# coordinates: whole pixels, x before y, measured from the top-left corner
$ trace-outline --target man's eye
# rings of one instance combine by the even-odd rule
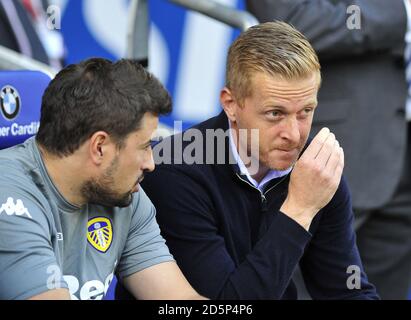
[[[270,119],[275,119],[279,118],[283,115],[281,111],[276,110],[272,110],[274,111],[271,111],[267,113],[268,117],[272,118]]]
[[[146,150],[145,151],[151,148],[151,143],[150,143],[148,144],[147,144],[143,146],[142,145],[142,150]]]
[[[311,114],[313,111],[313,109],[311,108],[305,108],[301,114],[302,117],[307,116],[311,115]]]

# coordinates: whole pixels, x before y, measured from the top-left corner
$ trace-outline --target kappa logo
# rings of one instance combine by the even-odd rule
[[[21,216],[25,215],[31,219],[32,219],[32,217],[29,212],[27,208],[26,209],[21,199],[17,199],[16,203],[14,203],[14,199],[12,197],[8,197],[6,203],[2,204],[0,210],[0,216],[4,211],[7,215],[11,216],[12,215]]]
[[[94,248],[100,252],[105,253],[109,248],[112,242],[113,237],[113,233],[112,224],[109,218],[102,217],[96,217],[88,220],[87,231],[87,237],[88,241]]]

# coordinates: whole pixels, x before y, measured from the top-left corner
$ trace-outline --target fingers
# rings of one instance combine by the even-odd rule
[[[340,183],[344,164],[344,155],[343,151],[335,137],[329,130],[325,128],[320,131],[313,140],[311,144],[307,147],[306,151],[297,162],[292,173],[289,188],[289,192],[290,198],[295,205],[300,208],[314,208],[315,213],[329,203],[336,191]]]
[[[328,137],[331,131],[327,128],[322,128],[317,134],[312,141],[305,151],[302,156],[302,158],[312,159],[316,158],[322,147],[324,143]]]
[[[340,146],[338,141],[336,140],[329,159],[326,165],[323,170],[324,176],[329,178],[330,186],[333,188],[337,188],[340,183],[343,171],[344,165],[344,154],[343,150]]]
[[[332,159],[333,164],[332,165],[332,171],[335,166],[335,161],[337,161],[338,156],[339,145],[336,141],[335,135],[327,128],[322,128],[318,134],[314,138],[304,153],[301,158],[305,161],[305,160],[310,162],[314,160],[316,163],[317,169],[321,170],[326,168],[327,164],[334,153],[337,153]]]
[[[338,150],[336,147],[336,139],[334,134],[330,132],[322,147],[317,155],[315,159],[318,164],[321,168],[325,168],[332,154],[334,153]],[[338,147],[339,149],[339,145],[338,143]]]
[[[341,154],[339,142],[336,140],[335,139],[333,148],[329,149],[331,150],[331,153],[327,162],[324,168],[324,170],[327,170],[333,175],[335,171],[337,166],[341,160],[340,161]]]
[[[342,148],[338,148],[340,149],[339,156],[340,154],[339,160],[340,160],[337,164],[335,168],[334,175],[335,179],[339,179],[337,180],[340,181],[343,171],[344,165],[344,152]]]
[[[315,137],[307,148],[305,152],[301,158],[304,157],[304,161],[310,162],[314,161],[317,172],[320,171],[330,178],[335,176],[339,181],[344,165],[344,154],[342,149],[334,134],[327,128],[323,128]]]

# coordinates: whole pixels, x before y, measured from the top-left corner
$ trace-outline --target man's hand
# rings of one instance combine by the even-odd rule
[[[334,195],[339,185],[341,178],[344,165],[344,153],[333,133],[327,128],[323,128],[315,137],[295,165],[291,175],[289,186],[288,195],[280,210],[302,226],[308,231],[310,225],[314,217],[320,209],[327,205]]]

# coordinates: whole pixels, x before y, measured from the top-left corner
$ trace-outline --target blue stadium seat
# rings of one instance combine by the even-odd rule
[[[41,103],[41,99],[44,91],[51,79],[47,74],[37,71],[0,71],[0,150],[22,142],[37,133],[39,125]]]

